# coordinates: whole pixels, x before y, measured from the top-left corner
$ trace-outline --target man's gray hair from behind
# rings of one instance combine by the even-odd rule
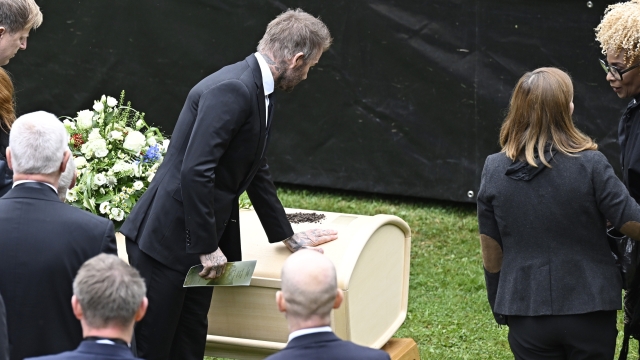
[[[332,40],[329,30],[321,20],[307,13],[300,9],[290,9],[278,16],[268,24],[265,34],[258,44],[257,51],[263,54],[269,53],[273,55],[275,62],[279,62],[293,58],[298,53],[303,53],[305,62],[315,58],[318,52],[322,53],[330,47]]]
[[[22,115],[13,123],[9,138],[9,146],[11,153],[13,172],[21,174],[51,174],[58,171],[68,148],[69,136],[64,126],[55,115],[42,111]]]
[[[101,254],[86,261],[81,267],[73,283],[73,291],[82,309],[84,318],[88,326],[95,329],[101,329],[111,326],[127,327],[131,324],[146,294],[146,286],[138,271],[114,255]]]
[[[58,196],[61,201],[65,202],[67,192],[69,189],[73,180],[76,170],[75,162],[74,161],[73,156],[70,156],[67,162],[66,169],[61,175],[58,184]]]
[[[38,5],[36,4],[34,0],[0,0],[0,26],[5,27],[8,33],[15,33],[27,29],[34,29],[40,26],[43,20],[43,16]]]
[[[337,279],[335,267],[331,266],[324,275],[326,276],[323,286],[305,284],[306,280],[299,277],[296,273],[296,269],[285,262],[281,275],[281,288],[287,307],[287,315],[303,321],[316,317],[325,318],[330,316],[337,294]]]

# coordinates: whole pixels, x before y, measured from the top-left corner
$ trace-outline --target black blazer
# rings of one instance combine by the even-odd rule
[[[597,151],[584,151],[572,156],[557,152],[550,163],[552,168],[529,168],[534,177],[526,176],[516,179],[506,174],[515,165],[503,152],[489,156],[485,163],[478,195],[478,217],[480,234],[496,241],[503,250],[502,266],[492,273],[485,271],[489,301],[498,321],[502,315],[518,315],[525,316],[582,314],[595,311],[621,309],[622,279],[609,247],[606,232],[607,219],[618,229],[637,239],[640,235],[640,208],[617,177],[604,155]],[[487,250],[483,244],[483,253]]]
[[[88,259],[103,252],[116,254],[116,247],[114,227],[111,221],[73,207],[60,201],[54,190],[42,183],[25,183],[16,186],[0,199],[0,292],[5,300],[11,360],[21,360],[26,357],[50,354],[75,349],[82,340],[82,333],[80,324],[73,314],[71,306],[72,282],[80,266]]]
[[[0,360],[9,360],[9,347],[7,330],[6,321],[6,312],[4,302],[2,297],[0,294]]]
[[[85,340],[87,341],[82,341],[76,350],[75,350],[53,355],[24,359],[27,360],[106,360],[136,360],[140,358],[134,357],[130,349],[124,345],[118,344],[113,345],[96,343],[95,341]]]
[[[268,360],[277,360],[300,359],[311,360],[338,359],[389,360],[390,356],[386,352],[358,345],[348,341],[344,341],[339,338],[332,332],[319,332],[300,336],[291,340],[283,350],[266,358]]]
[[[229,261],[241,260],[238,202],[238,197],[246,190],[271,243],[281,241],[293,235],[293,231],[276,193],[265,156],[268,134],[262,76],[257,60],[253,54],[243,61],[223,68],[200,82],[190,91],[173,132],[167,153],[147,191],[139,200],[120,230],[128,238],[137,242],[141,250],[167,266],[185,274],[190,267],[200,263],[199,255],[213,252],[220,248]]]

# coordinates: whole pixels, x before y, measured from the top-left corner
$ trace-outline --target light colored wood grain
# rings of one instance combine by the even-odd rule
[[[409,338],[392,338],[385,345],[382,349],[389,354],[392,360],[419,360],[420,356],[418,347],[416,343],[413,339]]]

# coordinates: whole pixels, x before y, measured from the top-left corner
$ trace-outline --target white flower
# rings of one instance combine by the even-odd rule
[[[123,133],[119,131],[115,130],[109,133],[109,137],[112,139],[117,140],[123,140]]]
[[[149,175],[148,180],[148,182],[151,182],[153,179],[155,175],[155,173],[151,173],[153,174]]]
[[[109,152],[108,149],[104,148],[100,148],[100,149],[95,150],[94,155],[98,158],[102,158],[107,156]]]
[[[142,181],[137,181],[133,183],[133,189],[137,190],[141,190],[142,189],[144,185]]]
[[[88,137],[88,141],[96,140],[98,139],[102,139],[102,137],[98,128],[93,128]]]
[[[87,162],[85,158],[81,156],[79,157],[74,158],[74,162],[76,166],[76,168],[80,169],[81,168],[87,165]]]
[[[94,110],[98,112],[102,112],[104,110],[104,106],[102,102],[95,101],[93,107]]]
[[[117,180],[116,177],[112,176],[108,176],[107,179],[107,185],[111,187],[115,186],[117,184]]]
[[[101,97],[100,102],[105,102],[106,100],[106,96],[103,94]]]
[[[128,134],[125,138],[123,145],[124,148],[130,150],[134,152],[139,153],[142,148],[146,143],[146,139],[144,135],[138,131],[133,131],[128,133]]]
[[[114,98],[109,96],[106,98],[106,102],[109,107],[113,107],[117,105],[118,101]]]
[[[105,140],[101,138],[97,139],[94,138],[93,140],[90,140],[86,143],[82,145],[81,150],[84,155],[89,158],[93,156],[100,157],[105,157],[108,153],[107,145]]]
[[[137,121],[135,125],[137,130],[141,129],[144,125],[144,121],[141,119]]]
[[[164,141],[163,139],[162,147],[165,152],[167,151],[170,143],[170,140],[169,139],[165,139]]]
[[[66,200],[69,202],[75,202],[77,199],[76,193],[74,189],[69,189],[66,196]]]
[[[147,139],[147,143],[149,146],[153,146],[153,145],[157,144],[157,142],[155,138],[155,137],[152,136]]]
[[[120,209],[116,208],[111,208],[110,214],[110,218],[111,218],[114,220],[119,221],[123,220],[124,216],[124,211]]]
[[[100,186],[106,183],[107,180],[105,175],[101,173],[98,173],[94,178],[94,183],[99,186]]]
[[[68,128],[69,129],[75,130],[76,128],[76,127],[75,123],[67,119],[66,118],[63,122],[64,126]]]
[[[93,111],[87,110],[83,110],[77,113],[77,124],[79,128],[84,129],[88,129],[92,127],[93,125],[93,115],[94,115]]]
[[[111,207],[109,206],[109,202],[103,202],[100,206],[99,211],[103,214],[104,214],[110,211]]]

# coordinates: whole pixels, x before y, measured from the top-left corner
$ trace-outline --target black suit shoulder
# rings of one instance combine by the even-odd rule
[[[326,333],[315,333],[301,336],[294,339],[281,351],[268,357],[267,360],[284,360],[303,359],[307,360],[336,359],[375,360],[389,360],[390,356],[384,351],[361,346],[348,341],[341,340],[333,333],[328,332]]]

